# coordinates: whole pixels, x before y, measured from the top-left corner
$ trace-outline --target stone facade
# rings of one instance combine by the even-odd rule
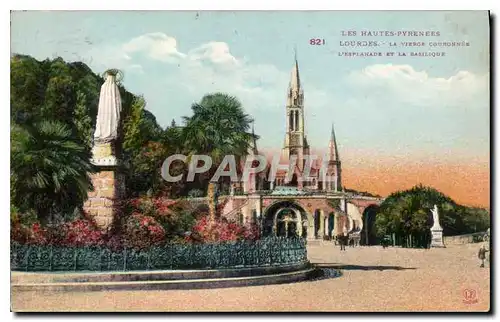
[[[332,237],[343,232],[358,233],[363,229],[363,211],[367,205],[379,205],[382,200],[376,198],[360,197],[345,199],[343,195],[323,195],[319,194],[307,195],[262,195],[257,193],[239,196],[227,196],[228,199],[222,211],[222,216],[230,220],[244,224],[254,223],[262,225],[262,229],[266,232],[266,225],[273,224],[272,230],[276,233],[276,218],[280,210],[289,209],[297,215],[297,231],[301,236],[306,235],[308,239],[322,239],[327,236]]]

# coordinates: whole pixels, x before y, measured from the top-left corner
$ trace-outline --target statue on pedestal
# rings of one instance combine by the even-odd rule
[[[115,144],[119,134],[118,132],[122,107],[119,89],[117,82],[117,76],[121,81],[122,73],[115,69],[111,69],[105,72],[106,79],[104,83],[101,87],[96,124],[96,128],[94,134],[93,159],[93,163],[97,165],[112,166],[117,164]]]
[[[431,209],[431,212],[433,216],[433,225],[430,229],[432,238],[431,241],[431,247],[445,247],[443,240],[442,232],[443,230],[439,222],[439,214],[437,205],[434,205],[433,209]]]
[[[439,218],[439,214],[438,210],[437,205],[434,205],[434,208],[432,209],[431,210],[433,217],[433,225],[431,229],[434,228],[442,229],[440,225]]]
[[[115,69],[111,69],[105,72],[106,78],[105,82],[101,87],[96,124],[96,128],[94,134],[94,143],[108,143],[117,139],[118,135],[118,130],[120,119],[121,109],[122,109],[120,93],[115,79],[120,72]]]
[[[117,202],[125,196],[125,177],[120,168],[121,166],[118,161],[117,149],[118,139],[120,131],[120,119],[122,108],[120,93],[117,83],[117,75],[120,81],[122,76],[120,72],[114,68],[105,72],[105,81],[101,88],[99,100],[95,131],[93,139],[92,156],[91,162],[96,166],[97,172],[91,175],[92,181],[95,191],[89,191],[87,200],[84,205],[84,209],[93,219],[97,226],[105,230],[110,229],[118,213]]]

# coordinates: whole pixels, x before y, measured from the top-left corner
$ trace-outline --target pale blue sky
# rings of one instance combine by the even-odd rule
[[[247,112],[254,117],[256,133],[261,135],[260,146],[278,148],[282,147],[285,127],[285,96],[293,60],[293,47],[297,47],[301,78],[305,93],[306,132],[312,147],[326,148],[332,121],[334,121],[341,155],[353,156],[366,151],[383,156],[430,157],[447,159],[477,157],[484,160],[489,157],[489,32],[487,12],[198,12],[90,12],[17,12],[12,14],[11,52],[31,55],[38,59],[60,56],[69,61],[84,60],[96,73],[115,66],[125,71],[124,84],[131,92],[144,95],[148,103],[147,108],[153,112],[161,125],[166,126],[174,119],[179,122],[182,115],[191,115],[190,105],[205,93],[216,91],[228,92],[240,98]],[[413,41],[470,41],[470,47],[442,48],[447,56],[440,58],[416,57],[391,57],[355,58],[338,57],[337,52],[350,50],[340,48],[339,41],[349,39],[340,35],[341,30],[440,31],[441,37],[353,37],[356,40]],[[326,39],[326,46],[310,46],[310,38]],[[385,52],[390,48],[376,49]]]

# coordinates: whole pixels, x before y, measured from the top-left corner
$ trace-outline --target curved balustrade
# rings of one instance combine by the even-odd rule
[[[273,237],[255,241],[241,241],[212,244],[169,244],[144,250],[124,249],[120,251],[116,251],[103,247],[66,247],[45,245],[43,246],[12,244],[10,256],[11,270],[20,271],[123,271],[146,270],[202,269],[237,268],[289,265],[307,262],[307,254],[305,240],[298,238],[285,238]]]

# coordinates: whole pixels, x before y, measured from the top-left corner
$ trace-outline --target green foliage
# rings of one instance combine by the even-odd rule
[[[92,134],[93,124],[92,119],[90,115],[87,101],[87,97],[85,93],[79,90],[77,93],[75,110],[74,111],[74,123],[76,127],[77,132],[81,134],[81,138],[87,148],[91,148],[92,142],[93,132]]]
[[[11,73],[10,77],[11,85],[11,118],[20,123],[29,121],[36,117],[40,109],[44,102],[46,85],[44,72],[40,63],[34,59],[28,56],[22,56],[18,55],[11,58]]]
[[[161,177],[161,165],[169,153],[165,145],[160,143],[163,137],[163,131],[157,123],[153,114],[145,110],[146,102],[142,96],[138,96],[133,99],[129,116],[124,124],[124,132],[123,149],[125,158],[129,166],[129,174],[127,182],[127,186],[131,196],[139,195],[151,192],[154,194],[160,193],[166,184]]]
[[[242,106],[238,99],[232,96],[221,93],[207,94],[202,98],[200,102],[192,105],[193,116],[189,117],[184,117],[185,125],[182,132],[181,140],[184,144],[185,149],[188,155],[198,154],[209,155],[213,161],[212,168],[206,173],[198,176],[198,185],[188,185],[188,190],[195,188],[199,189],[206,190],[209,180],[213,175],[221,162],[226,155],[235,155],[236,165],[240,164],[241,158],[247,154],[253,140],[254,136],[248,132],[252,121],[249,115],[245,114]],[[229,178],[223,176],[220,183],[228,185]]]
[[[100,77],[92,73],[88,67],[81,63],[66,64],[61,58],[40,62],[29,56],[16,55],[11,58],[11,117],[14,122],[21,125],[25,124],[29,125],[42,120],[49,120],[58,121],[67,125],[80,141],[86,143],[86,147],[90,149],[92,130],[95,122],[99,92],[102,81]]]
[[[135,152],[139,150],[150,141],[158,141],[161,137],[163,131],[156,121],[154,115],[145,109],[146,105],[145,99],[141,96],[138,96],[133,99],[129,115],[124,124],[124,133],[123,148],[125,152]]]
[[[137,150],[141,148],[141,147],[146,141],[141,134],[143,119],[143,114],[145,107],[146,103],[143,97],[136,97],[133,101],[130,112],[129,111],[129,116],[124,124],[124,132],[123,149],[124,151]]]
[[[130,156],[130,173],[127,184],[127,188],[129,189],[129,195],[139,194],[151,191],[155,196],[164,190],[166,182],[161,178],[161,167],[165,159],[169,154],[162,144],[154,142],[149,142],[148,144],[141,148],[138,153],[135,153]]]
[[[483,209],[467,207],[456,204],[452,199],[435,189],[418,185],[409,190],[403,191],[399,191],[390,195],[381,205],[376,217],[376,228],[377,236],[381,237],[390,233],[394,233],[405,236],[410,234],[417,235],[427,234],[429,229],[433,224],[430,210],[435,204],[439,207],[440,221],[444,235],[456,235],[470,233],[478,231],[485,231],[490,225],[489,215],[487,211]]]
[[[250,128],[251,118],[244,111],[241,104],[237,98],[221,93],[210,94],[205,95],[200,102],[192,105],[193,116],[184,118],[186,124],[183,133],[183,140],[192,154],[207,154],[211,156],[214,164],[219,164],[225,155],[230,155],[243,156],[247,155],[253,136],[248,132]]]
[[[14,192],[12,203],[22,211],[35,211],[42,222],[57,214],[73,213],[75,206],[81,205],[87,196],[87,191],[92,188],[89,173],[93,173],[93,168],[90,162],[90,154],[73,134],[69,127],[62,123],[54,121],[43,121],[30,126],[21,127],[14,125],[12,129],[11,160],[11,188]]]

